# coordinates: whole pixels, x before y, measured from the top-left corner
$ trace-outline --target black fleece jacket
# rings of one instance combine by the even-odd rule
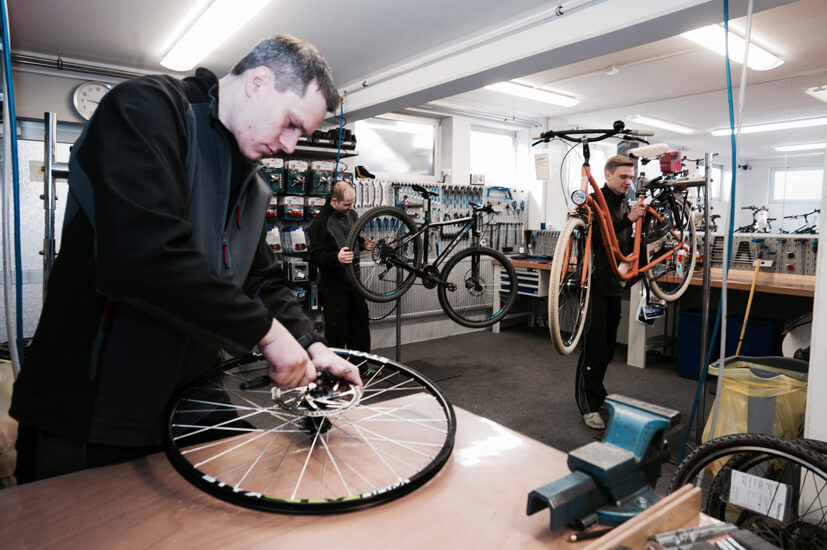
[[[164,76],[143,77],[119,84],[105,96],[71,153],[69,198],[60,252],[49,280],[48,296],[30,352],[15,386],[11,415],[36,429],[107,444],[140,445],[158,443],[163,425],[163,410],[171,394],[203,372],[214,360],[220,346],[236,354],[251,350],[268,329],[274,316],[296,336],[312,331],[312,325],[286,287],[286,279],[265,241],[264,215],[269,192],[257,174],[257,165],[243,159],[232,135],[218,119],[218,79],[210,72],[200,68],[194,77],[178,80]]]

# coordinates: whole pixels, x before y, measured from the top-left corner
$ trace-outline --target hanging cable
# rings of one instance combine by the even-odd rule
[[[340,104],[340,110],[338,130],[338,143],[337,152],[336,163],[334,171],[334,180],[333,185],[335,185],[340,178],[339,177],[338,169],[339,165],[342,147],[342,130],[344,123],[343,106],[344,100],[344,96]]]
[[[711,421],[710,440],[714,435],[714,427],[717,420],[717,413],[724,373],[726,316],[726,302],[727,284],[734,230],[734,225],[738,148],[738,138],[741,131],[743,107],[745,100],[747,53],[749,49],[752,16],[753,12],[753,0],[749,0],[747,19],[747,33],[745,39],[745,57],[742,68],[739,113],[738,122],[735,124],[731,77],[731,68],[729,56],[729,40],[726,40],[725,64],[726,68],[728,108],[730,123],[730,141],[732,161],[730,199],[730,209],[727,232],[725,234],[724,261],[722,271],[722,285],[717,314],[704,365],[710,365],[714,341],[720,329],[722,334],[715,405]],[[700,393],[705,385],[707,368],[703,368],[700,372],[692,409],[678,459],[678,464],[683,458],[699,401]],[[728,0],[723,0],[725,36],[728,36],[729,22]]]
[[[18,375],[23,362],[23,314],[22,291],[22,266],[20,220],[20,201],[18,151],[14,97],[11,65],[7,2],[2,0],[2,29],[3,69],[5,88],[6,93],[4,102],[7,115],[4,119],[5,141],[9,146],[5,148],[8,152],[4,163],[6,167],[11,163],[11,176],[13,189],[14,249],[16,313],[16,332],[12,328],[12,324],[7,320],[7,329],[9,333],[9,347],[12,360],[14,376]],[[5,280],[5,288],[8,289],[13,282],[10,277]],[[4,188],[8,186],[8,179],[4,176]]]

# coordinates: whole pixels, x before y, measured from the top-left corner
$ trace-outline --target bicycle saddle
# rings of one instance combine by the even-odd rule
[[[411,185],[411,189],[424,196],[438,196],[438,193],[427,189],[423,186],[416,184]]]

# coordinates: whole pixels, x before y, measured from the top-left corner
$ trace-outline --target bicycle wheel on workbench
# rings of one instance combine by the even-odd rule
[[[644,220],[645,252],[645,265],[680,245],[679,249],[668,258],[648,270],[646,274],[650,288],[658,297],[669,302],[674,301],[682,296],[692,281],[697,255],[696,230],[690,204],[679,197],[670,197],[662,202],[653,202],[651,206],[665,219],[661,222],[649,213]]]
[[[278,391],[267,376],[268,363],[255,353],[228,361],[186,389],[172,401],[164,441],[166,453],[175,468],[195,486],[223,500],[259,510],[297,514],[325,514],[351,511],[391,501],[421,486],[441,469],[452,451],[456,427],[454,409],[437,387],[428,379],[402,364],[364,352],[333,350],[360,370],[365,392],[323,373],[312,386]]]
[[[827,446],[822,442],[796,438],[783,438],[760,434],[733,434],[710,440],[696,449],[680,463],[669,485],[669,493],[691,482],[702,489],[702,511],[711,516],[752,531],[780,548],[827,548]]]
[[[416,280],[416,270],[421,262],[422,250],[419,237],[415,236],[417,229],[415,222],[402,210],[392,207],[377,207],[368,211],[357,219],[349,233],[346,244],[354,253],[354,263],[344,265],[347,278],[359,292],[369,300],[376,302],[388,302],[394,300],[404,294]],[[359,244],[369,238],[375,241],[374,250],[366,250]]]
[[[448,316],[460,325],[473,328],[478,328],[490,326],[502,320],[515,302],[518,291],[518,281],[515,269],[509,260],[499,251],[483,247],[465,249],[450,257],[443,268],[441,279],[445,284],[440,284],[437,288],[439,303]],[[505,274],[502,281],[495,280],[494,260],[500,264]],[[494,310],[493,305],[499,293],[499,306]]]
[[[591,251],[587,249],[588,228],[582,218],[570,217],[559,236],[555,248],[550,275],[548,305],[549,328],[552,340],[558,352],[565,355],[570,354],[575,348],[581,337],[587,317],[590,294],[591,271],[593,263]]]

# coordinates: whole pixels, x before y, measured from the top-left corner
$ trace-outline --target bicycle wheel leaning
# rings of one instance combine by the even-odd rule
[[[592,253],[587,247],[588,230],[584,221],[577,217],[571,217],[564,227],[556,243],[550,275],[548,305],[549,328],[552,340],[558,352],[565,355],[571,353],[579,342],[586,321],[590,296],[590,287],[592,263]]]
[[[333,350],[359,368],[365,392],[322,374],[312,386],[278,392],[267,376],[268,362],[253,354],[230,360],[185,390],[171,404],[164,441],[166,453],[175,468],[197,487],[223,500],[243,506],[267,511],[300,514],[325,514],[351,511],[391,501],[421,486],[441,469],[452,451],[456,426],[453,408],[433,382],[405,366],[377,356],[355,351]]]
[[[358,218],[348,234],[346,246],[354,251],[354,261],[350,264],[344,264],[347,278],[361,294],[369,300],[377,302],[389,302],[403,295],[413,283],[416,277],[415,269],[420,265],[422,253],[420,239],[414,236],[417,229],[415,222],[403,211],[393,207],[378,207],[370,210]],[[373,250],[367,251],[358,243],[367,238],[372,238],[376,243]]]
[[[669,201],[656,203],[652,205],[660,215],[664,217],[664,221],[659,221],[649,213],[644,221],[644,234],[646,242],[644,247],[646,264],[650,263],[665,253],[682,243],[682,247],[670,257],[647,271],[646,275],[651,289],[660,298],[667,301],[675,301],[687,290],[693,276],[697,254],[696,230],[689,202],[676,197],[674,205]],[[675,235],[668,231],[670,227]]]
[[[669,493],[688,483],[694,484],[702,489],[702,511],[711,516],[751,530],[781,548],[827,548],[827,457],[824,444],[802,439],[791,439],[759,434],[736,434],[713,439],[694,450],[678,467],[669,485]]]
[[[443,269],[441,279],[451,286],[439,285],[437,291],[440,305],[449,317],[460,325],[473,328],[487,327],[502,320],[514,303],[518,292],[518,282],[516,272],[510,261],[501,252],[488,248],[481,247],[465,249],[450,257]],[[493,312],[495,294],[501,292],[499,283],[508,288],[497,310]],[[494,259],[502,266],[507,280],[497,282],[495,277]]]

